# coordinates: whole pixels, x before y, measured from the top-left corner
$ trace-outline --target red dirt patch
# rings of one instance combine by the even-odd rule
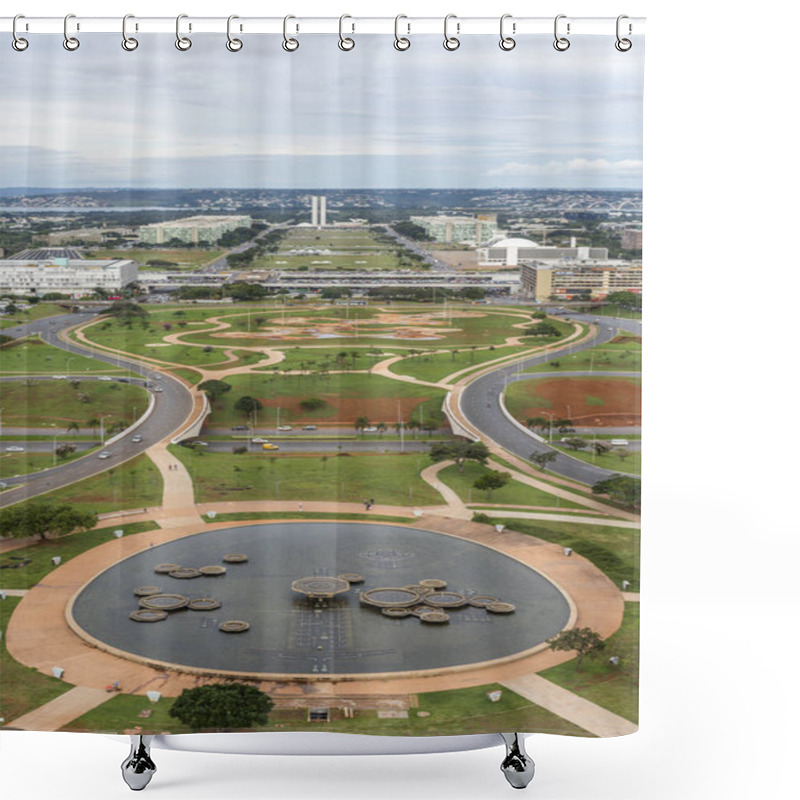
[[[543,408],[559,417],[568,418],[578,425],[596,427],[633,426],[641,424],[641,386],[626,379],[578,378],[554,378],[534,381],[527,384],[529,392],[550,402],[549,406],[530,405],[524,409],[523,418],[539,416]],[[587,396],[600,398],[604,401],[604,405],[592,405],[587,400]]]

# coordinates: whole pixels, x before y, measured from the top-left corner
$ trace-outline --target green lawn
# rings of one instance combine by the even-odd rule
[[[490,684],[471,688],[419,694],[417,707],[408,709],[408,719],[378,719],[376,711],[357,711],[353,719],[344,719],[335,710],[329,723],[308,723],[306,710],[296,709],[274,709],[266,726],[254,727],[252,731],[300,731],[307,730],[384,735],[446,735],[481,733],[494,730],[521,730],[578,736],[590,736],[587,732],[498,684]],[[185,733],[191,731],[168,714],[175,699],[165,698],[153,705],[143,696],[118,695],[71,723],[61,730],[78,731],[117,732],[140,724],[144,733]],[[493,704],[486,695],[496,689],[502,690],[502,698]],[[151,716],[145,720],[137,715],[144,709],[152,709]]]
[[[639,602],[625,603],[625,612],[622,625],[618,631],[606,640],[606,649],[595,659],[584,659],[581,672],[576,672],[574,659],[541,672],[541,676],[575,693],[581,697],[605,708],[633,722],[638,724],[639,623]],[[607,661],[614,654],[621,659],[619,666],[614,666]]]
[[[56,465],[64,464],[92,453],[96,448],[85,450],[77,451],[62,458],[58,456],[55,464],[52,452],[36,452],[14,453],[0,452],[0,479],[5,478],[31,474]],[[72,442],[72,437],[59,437],[59,441]]]
[[[399,413],[405,421],[412,417],[417,420],[439,415],[445,394],[444,390],[396,381],[378,375],[351,373],[296,375],[281,375],[266,372],[230,376],[225,380],[234,388],[215,403],[210,425],[228,427],[248,421],[247,415],[234,409],[235,402],[243,395],[255,397],[263,404],[257,415],[257,422],[263,425],[277,424],[279,408],[281,423],[325,422],[350,426],[360,416],[366,416],[372,423],[385,422],[390,425],[396,421]],[[300,407],[301,400],[316,397],[324,400],[326,405],[308,412]]]
[[[0,602],[0,629],[3,633],[0,649],[0,714],[5,720],[5,724],[9,724],[19,717],[58,697],[73,686],[53,677],[43,675],[33,668],[22,665],[11,657],[6,646],[6,631],[10,618],[22,598],[8,597]]]
[[[37,336],[32,336],[7,343],[0,348],[3,373],[30,374],[67,374],[78,378],[82,374],[118,375],[125,372],[111,365],[79,355],[75,355],[46,343]]]
[[[559,355],[554,359],[546,363],[525,369],[525,373],[583,371],[605,371],[637,373],[641,371],[642,365],[641,343],[630,343],[623,345],[614,345],[610,343],[600,348],[595,348],[581,351],[577,353]]]
[[[640,529],[584,524],[578,518],[573,522],[550,522],[552,521],[497,518],[497,522],[505,524],[509,529],[567,547],[571,547],[575,552],[589,560],[619,587],[623,579],[630,582],[629,591],[635,592],[639,591]]]
[[[0,557],[0,566],[13,565],[21,559],[31,559],[31,563],[19,568],[5,568],[0,571],[0,589],[29,589],[40,581],[55,568],[50,559],[54,556],[61,556],[62,564],[87,551],[114,538],[113,531],[121,529],[127,536],[159,528],[156,522],[139,522],[137,523],[119,524],[77,533],[60,538],[44,540],[23,548],[11,551]]]
[[[419,477],[419,471],[430,463],[424,453],[367,455],[330,455],[325,460],[319,456],[290,456],[276,452],[250,453],[237,455],[225,453],[210,453],[178,446],[171,446],[170,451],[185,464],[193,478],[195,487],[195,503],[208,503],[226,500],[293,500],[300,501],[361,502],[366,498],[374,498],[377,504],[410,505],[440,505],[443,499]]]
[[[639,475],[641,474],[641,451],[627,450],[629,455],[622,459],[616,454],[620,450],[613,450],[602,455],[598,455],[591,449],[574,451],[562,446],[554,440],[552,446],[559,451],[584,462],[617,472]],[[588,436],[584,441],[592,441]]]
[[[473,487],[473,483],[480,477],[491,470],[475,462],[466,462],[461,473],[455,464],[439,471],[439,477],[446,485],[454,490],[465,503],[494,503],[508,505],[535,506],[556,506],[566,508],[581,508],[579,505],[512,479],[506,486],[493,491],[490,499],[487,492]]]
[[[315,347],[281,347],[285,357],[280,363],[264,368],[260,370],[276,372],[287,370],[300,370],[312,372],[322,370],[367,370],[380,361],[384,360],[389,356],[380,348],[372,348],[349,344],[337,348]]]
[[[0,327],[4,328],[11,327],[49,317],[68,313],[68,310],[60,305],[50,302],[40,302],[31,306],[26,311],[19,311],[15,314],[5,315],[1,318],[2,324]]]
[[[142,454],[117,467],[36,498],[36,500],[47,500],[56,503],[69,503],[79,510],[103,513],[120,510],[160,506],[163,489],[163,481],[160,472],[146,455]]]
[[[53,433],[64,431],[71,422],[76,422],[82,428],[87,428],[89,419],[104,416],[106,431],[117,421],[129,426],[148,407],[149,393],[140,386],[115,382],[83,381],[76,386],[70,380],[37,380],[28,382],[21,380],[3,384],[3,424],[10,427],[42,427],[53,425]]]
[[[418,355],[410,356],[392,365],[390,371],[399,375],[405,375],[432,382],[437,382],[458,371],[472,367],[477,367],[486,362],[523,352],[531,349],[532,345],[523,347],[491,347],[486,349],[474,350],[470,347],[463,349],[453,348],[454,352],[438,352],[424,351]]]

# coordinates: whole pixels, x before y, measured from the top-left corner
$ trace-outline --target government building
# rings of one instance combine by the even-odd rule
[[[132,260],[105,260],[55,258],[38,260],[18,259],[0,260],[0,293],[26,295],[42,295],[53,291],[77,298],[90,295],[97,287],[111,294],[118,293],[127,285],[138,279],[138,264]]]
[[[642,265],[640,261],[615,261],[576,263],[564,262],[535,262],[520,264],[521,291],[523,296],[539,302],[551,300],[569,300],[577,298],[589,297],[593,299],[604,299],[609,293],[625,291],[640,294],[642,290]]]
[[[567,259],[574,259],[582,261],[596,260],[603,261],[608,259],[608,248],[581,246],[577,246],[573,243],[568,247],[563,247],[540,245],[530,240],[522,238],[505,238],[499,237],[484,244],[478,248],[478,265],[483,266],[518,266],[522,261],[534,259],[540,261]]]
[[[168,243],[172,240],[176,240],[183,244],[215,244],[226,233],[241,227],[250,227],[252,223],[251,216],[238,215],[234,216],[197,216],[166,222],[150,224],[140,227],[139,232],[142,243],[155,245]]]
[[[497,227],[496,214],[470,216],[451,216],[447,215],[427,216],[411,216],[410,221],[424,229],[436,242],[447,243],[478,244],[497,235]]]

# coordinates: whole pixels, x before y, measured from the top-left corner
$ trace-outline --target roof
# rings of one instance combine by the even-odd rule
[[[535,248],[540,246],[537,243],[527,239],[521,238],[499,238],[482,245],[483,247],[500,248]]]

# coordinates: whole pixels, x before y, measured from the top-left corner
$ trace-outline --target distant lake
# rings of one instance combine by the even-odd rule
[[[199,208],[147,206],[149,207],[129,206],[92,207],[46,206],[0,206],[0,212],[19,213],[40,213],[63,212],[73,212],[77,213],[88,212],[101,212],[116,213],[146,211],[199,211]]]

